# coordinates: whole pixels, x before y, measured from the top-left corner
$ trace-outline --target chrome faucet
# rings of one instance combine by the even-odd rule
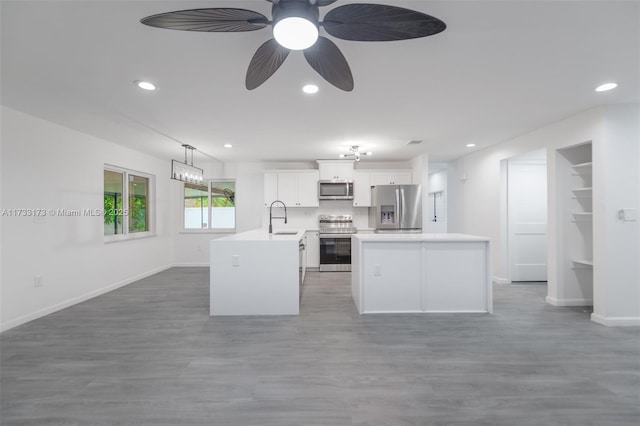
[[[272,219],[284,219],[284,222],[286,225],[287,221],[287,210],[286,206],[283,201],[277,200],[273,202],[272,202],[269,208],[269,215],[270,213],[269,222],[269,234],[272,234]],[[272,214],[272,208],[274,204],[279,203],[281,203],[284,208],[284,216],[283,216],[277,217],[279,216],[273,217]]]

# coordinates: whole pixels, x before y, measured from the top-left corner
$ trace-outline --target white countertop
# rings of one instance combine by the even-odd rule
[[[353,234],[352,237],[363,242],[437,242],[457,242],[480,241],[489,241],[489,238],[480,236],[452,233],[368,233],[366,234]]]
[[[251,241],[255,242],[260,241],[287,241],[296,242],[304,238],[306,230],[292,229],[274,229],[273,234],[269,234],[267,229],[261,228],[239,233],[216,239],[211,241]],[[285,232],[288,234],[278,235],[278,232]],[[295,235],[290,233],[295,232]]]

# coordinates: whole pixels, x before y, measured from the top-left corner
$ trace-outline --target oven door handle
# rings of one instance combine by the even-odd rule
[[[342,233],[344,234],[336,233],[330,233],[326,234],[319,234],[319,238],[321,239],[325,238],[325,239],[329,238],[334,239],[351,239],[352,234],[350,233]]]

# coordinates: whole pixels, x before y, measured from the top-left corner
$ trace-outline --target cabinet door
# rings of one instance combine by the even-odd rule
[[[307,231],[306,234],[306,241],[307,267],[314,268],[319,268],[320,257],[319,246],[319,235],[318,231]]]
[[[396,185],[405,184],[411,184],[412,182],[412,172],[408,171],[406,172],[398,172],[394,173],[393,178],[393,184],[398,184]]]
[[[370,185],[372,186],[393,184],[393,174],[390,172],[370,172]]]
[[[488,270],[488,242],[424,242],[424,259],[423,260],[425,275],[425,311],[430,312],[484,312],[491,311],[487,283],[489,279]]]
[[[353,168],[353,164],[350,162],[346,164],[339,164],[335,165],[335,173],[336,179],[343,180],[353,180],[353,176],[354,172]]]
[[[278,177],[277,173],[273,172],[268,172],[264,174],[264,202],[266,207],[270,206],[272,202],[278,199]]]
[[[319,176],[317,171],[311,171],[309,172],[301,172],[297,174],[297,200],[296,204],[291,206],[306,207],[319,207],[318,192],[318,178]]]
[[[422,280],[421,257],[421,242],[393,243],[375,242],[377,243],[363,243],[362,254],[362,268],[363,280],[367,283],[364,292],[364,312],[420,312],[422,308]]]
[[[366,172],[359,172],[355,171],[354,174],[354,194],[353,205],[357,207],[367,207],[371,206],[371,194],[370,173]]]
[[[354,171],[353,170],[353,162],[341,160],[342,161],[331,162],[327,161],[319,162],[319,178],[322,180],[352,180]]]
[[[298,203],[298,174],[294,172],[281,172],[277,174],[277,194],[280,201],[284,202],[287,207],[295,207]]]
[[[395,184],[395,185],[404,184],[412,184],[412,171],[376,171],[376,172],[370,172],[371,186]]]

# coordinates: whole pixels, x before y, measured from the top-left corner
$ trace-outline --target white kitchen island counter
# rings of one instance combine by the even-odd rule
[[[370,234],[353,234],[352,239],[352,296],[359,313],[398,313],[402,312],[425,313],[448,313],[493,312],[490,272],[489,238],[484,237],[456,234],[374,233]]]
[[[300,268],[299,243],[305,236],[305,230],[274,231],[272,235],[265,229],[257,229],[212,240],[210,256],[210,315],[299,315],[300,286]],[[278,235],[279,231],[288,233]]]

